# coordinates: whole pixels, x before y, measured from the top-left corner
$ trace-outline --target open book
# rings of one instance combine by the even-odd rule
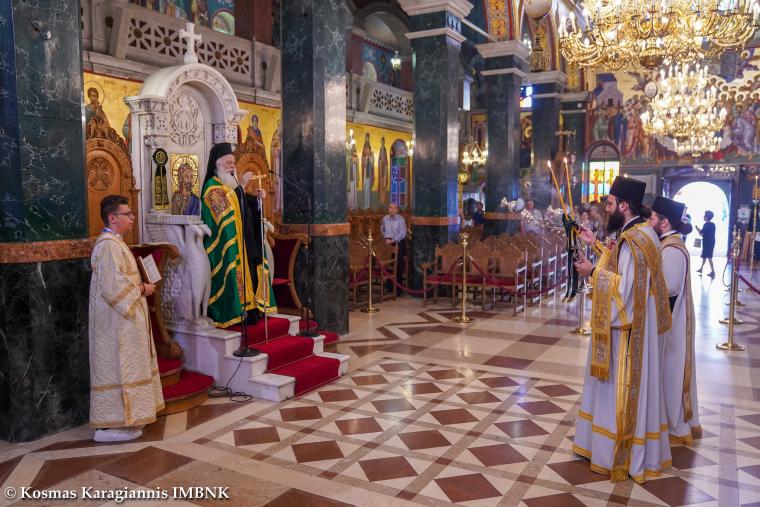
[[[142,277],[143,282],[155,284],[162,279],[158,268],[152,255],[149,255],[145,257],[136,256],[136,260]]]

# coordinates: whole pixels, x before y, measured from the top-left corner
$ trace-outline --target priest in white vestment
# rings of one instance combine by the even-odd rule
[[[657,197],[652,206],[652,216],[649,223],[659,235],[663,269],[672,315],[672,328],[662,336],[663,356],[663,390],[671,443],[692,445],[694,437],[701,437],[701,427],[699,421],[696,381],[695,342],[695,320],[690,278],[690,255],[681,237],[682,228],[689,225],[682,222],[685,212],[685,205],[664,197]]]
[[[156,421],[156,414],[164,408],[164,403],[155,347],[152,336],[146,297],[153,293],[156,286],[143,282],[133,254],[123,240],[123,235],[132,228],[135,218],[125,197],[111,195],[101,200],[101,216],[106,226],[96,241],[91,258],[92,274],[89,297],[89,317],[90,393],[90,426],[96,428],[94,440],[100,442],[126,441],[141,437],[143,426]]]
[[[633,179],[617,177],[610,190],[606,205],[609,232],[621,231],[616,241],[606,246],[599,242],[591,229],[581,228],[581,238],[596,248],[599,259],[594,266],[584,257],[574,264],[580,276],[591,276],[593,285],[592,312],[592,337],[589,349],[588,363],[573,448],[574,452],[589,459],[593,471],[609,475],[612,482],[625,481],[629,476],[639,483],[656,476],[672,464],[668,436],[668,429],[661,387],[661,355],[659,336],[671,327],[666,287],[661,269],[658,234],[639,216],[646,184]]]

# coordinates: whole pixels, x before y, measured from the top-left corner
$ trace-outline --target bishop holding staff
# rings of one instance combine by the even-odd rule
[[[593,283],[592,316],[591,320],[592,338],[589,349],[588,363],[573,448],[574,452],[589,459],[593,471],[610,475],[612,482],[625,481],[629,476],[640,483],[659,474],[672,463],[669,444],[667,419],[662,396],[659,336],[671,327],[666,285],[661,268],[658,235],[639,215],[645,191],[645,183],[633,179],[616,177],[607,199],[608,231],[621,231],[617,241],[608,247],[601,244],[590,229],[581,227],[580,236],[585,242],[594,246],[600,259],[593,265],[584,257],[574,264],[580,276],[591,276]]]
[[[202,194],[201,218],[211,231],[211,235],[204,238],[204,245],[209,258],[211,270],[211,288],[207,314],[219,328],[223,328],[239,323],[243,313],[247,311],[248,323],[256,323],[262,311],[276,311],[270,289],[265,295],[263,291],[266,266],[263,261],[261,230],[261,211],[259,201],[267,195],[263,189],[258,189],[255,196],[246,193],[243,189],[253,175],[246,172],[248,179],[239,184],[236,175],[236,165],[232,147],[229,143],[220,143],[211,148]]]
[[[156,421],[156,414],[165,407],[146,297],[154,293],[155,285],[141,282],[141,277],[135,258],[123,240],[123,236],[132,229],[135,219],[126,198],[110,194],[101,200],[100,211],[105,227],[95,243],[91,258],[92,274],[89,297],[90,424],[95,430],[94,440],[98,442],[112,442],[136,439],[142,435],[142,426]]]
[[[681,237],[684,227],[691,227],[682,221],[685,213],[685,204],[662,197],[657,197],[652,206],[652,215],[649,221],[659,236],[664,276],[668,291],[670,307],[672,314],[672,328],[664,334],[662,341],[663,367],[662,378],[663,390],[671,443],[689,445],[693,443],[693,436],[701,437],[701,427],[699,423],[696,386],[695,357],[695,321],[690,278],[690,255]]]

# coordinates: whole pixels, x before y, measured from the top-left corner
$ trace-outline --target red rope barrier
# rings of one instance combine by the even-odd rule
[[[399,283],[394,279],[393,274],[388,272],[385,268],[384,263],[378,259],[375,254],[375,260],[380,267],[383,274],[390,279],[390,280],[395,287],[402,290],[407,293],[414,295],[422,295],[426,292],[432,291],[444,281],[442,280],[439,282],[426,282],[429,284],[434,286],[427,289],[411,289]],[[445,276],[449,276],[458,265],[459,261],[452,263],[452,264],[448,272]]]
[[[760,290],[753,285],[750,281],[741,274],[737,273],[739,279],[747,285],[751,290],[757,294],[760,294]]]

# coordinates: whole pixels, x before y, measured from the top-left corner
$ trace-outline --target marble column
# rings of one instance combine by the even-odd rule
[[[89,376],[87,322],[90,242],[86,241],[85,163],[83,130],[80,7],[78,0],[7,0],[0,3],[0,152],[0,283],[1,290],[0,319],[0,439],[16,442],[34,439],[87,422],[89,410]]]
[[[348,235],[350,231],[346,218],[346,178],[345,155],[346,117],[345,42],[345,3],[341,0],[283,0],[281,4],[282,39],[282,108],[284,177],[305,189],[313,198],[312,244],[310,250],[313,273],[311,293],[315,318],[322,328],[341,333],[348,332]],[[305,192],[286,182],[284,186],[283,230],[305,232],[309,211],[308,197]],[[305,302],[305,293],[300,295]]]
[[[464,38],[461,34],[461,19],[467,16],[472,6],[469,2],[458,0],[400,0],[401,6],[410,17],[411,32],[407,34],[415,54],[414,83],[414,109],[415,139],[413,167],[412,266],[411,284],[415,287],[421,286],[422,277],[421,264],[434,258],[436,245],[446,244],[459,230],[459,219],[457,212],[457,178],[459,118],[459,92],[463,78],[463,68],[459,58],[461,44]]]
[[[574,203],[582,203],[583,180],[582,175],[584,156],[586,133],[586,115],[588,99],[588,92],[579,92],[577,93],[567,93],[562,95],[562,108],[563,130],[575,132],[573,139],[573,144],[567,147],[568,150],[575,154],[575,161],[572,167],[574,182],[572,186],[573,199]]]
[[[520,157],[521,137],[520,114],[520,93],[523,79],[528,67],[529,49],[519,41],[501,41],[478,45],[478,50],[485,59],[485,69],[480,73],[485,77],[488,145],[488,158],[486,162],[487,183],[485,189],[485,223],[484,227],[486,235],[510,232],[519,224],[519,219],[500,206],[501,199],[505,197],[510,200],[517,198],[520,173]]]
[[[532,127],[533,163],[532,193],[537,207],[544,208],[551,203],[551,193],[552,185],[547,168],[547,161],[552,160],[558,151],[559,145],[559,137],[557,133],[560,129],[561,94],[564,90],[566,77],[563,73],[555,71],[530,73],[527,78],[533,85]]]

